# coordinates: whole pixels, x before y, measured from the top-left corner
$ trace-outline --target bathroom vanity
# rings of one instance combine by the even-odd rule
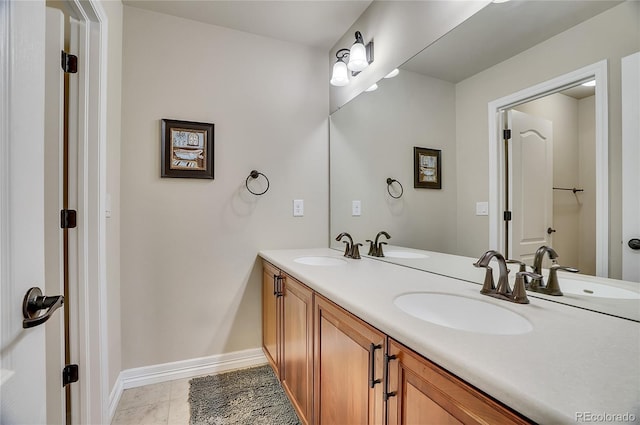
[[[530,296],[530,304],[521,305],[482,296],[478,284],[368,258],[357,260],[344,258],[340,252],[326,248],[298,250],[267,250],[260,253],[263,260],[263,344],[265,353],[303,422],[317,424],[374,423],[378,424],[439,423],[577,423],[601,415],[610,422],[638,422],[640,399],[640,323]],[[439,309],[439,317],[430,315],[430,311]]]

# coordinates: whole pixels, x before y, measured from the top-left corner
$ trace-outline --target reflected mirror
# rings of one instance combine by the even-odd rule
[[[359,243],[374,239],[382,229],[392,235],[384,249],[391,254],[382,260],[481,283],[485,273],[471,265],[486,249],[497,247],[531,264],[531,253],[517,254],[515,241],[529,239],[529,225],[542,228],[543,240],[536,234],[535,245],[549,244],[557,250],[560,264],[582,269],[581,275],[566,275],[566,279],[583,279],[584,289],[551,299],[640,321],[637,299],[593,297],[591,286],[604,282],[609,286],[638,292],[637,285],[631,287],[622,279],[621,208],[621,59],[640,50],[639,24],[640,6],[639,2],[583,1],[512,1],[505,3],[492,3],[398,68],[398,76],[379,81],[377,90],[359,95],[330,116],[330,217],[331,247],[343,249],[332,237],[347,230]],[[553,141],[550,149],[539,143],[522,144],[523,150],[512,150],[503,156],[512,160],[510,169],[502,160],[490,171],[490,143],[500,141],[490,141],[488,105],[492,102],[603,61],[606,65],[607,96],[598,100],[593,87],[581,86],[591,78],[581,77],[566,86],[508,107],[510,117],[503,120],[510,123],[517,114],[552,123],[547,130],[551,138],[529,127],[519,136]],[[595,121],[598,102],[607,106],[608,180],[608,249],[602,254],[608,267],[608,280],[589,278],[596,273],[596,176]],[[510,198],[504,205],[526,205],[525,211],[519,213],[518,235],[510,234],[493,247],[491,241],[499,236],[490,227],[491,205],[499,205],[491,198],[490,175],[495,172]],[[415,163],[414,151],[416,147],[439,152],[439,169],[428,162]],[[438,169],[439,189],[415,187],[415,178],[432,179]],[[500,117],[490,117],[500,124]]]

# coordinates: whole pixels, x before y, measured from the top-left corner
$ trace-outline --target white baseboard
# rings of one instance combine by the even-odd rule
[[[190,378],[202,375],[227,371],[242,368],[266,364],[267,360],[261,348],[240,351],[192,359],[135,368],[121,371],[110,395],[109,402],[109,419],[112,420],[123,391],[126,389],[184,378]]]

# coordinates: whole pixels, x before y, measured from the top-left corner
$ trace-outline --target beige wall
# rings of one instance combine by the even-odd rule
[[[578,262],[578,267],[582,273],[595,275],[595,255],[596,237],[595,233],[596,219],[595,209],[596,177],[594,172],[596,159],[595,154],[595,122],[593,118],[595,114],[595,95],[578,100],[578,136],[580,148],[580,154],[579,161],[580,165],[579,176],[580,188],[585,189],[579,196],[582,206],[579,219],[580,247]]]
[[[439,38],[488,4],[490,0],[460,1],[374,1],[329,52],[329,73],[336,60],[335,53],[342,48],[350,48],[354,41],[354,34],[356,30],[362,33],[365,43],[374,40],[374,62],[347,85],[343,87],[330,87],[330,111],[334,112],[374,83],[381,79],[392,70],[408,60],[419,51]]]
[[[610,276],[620,278],[621,199],[620,190],[621,179],[620,168],[621,150],[620,95],[620,58],[638,50],[640,46],[640,2],[625,2],[514,57],[457,84],[456,89],[456,129],[458,160],[458,243],[461,253],[473,256],[488,249],[488,218],[474,216],[475,201],[488,199],[488,152],[487,135],[488,131],[487,108],[488,102],[604,59],[608,59],[609,97],[609,145],[610,167],[609,186],[611,202],[610,209]]]
[[[123,369],[175,361],[261,346],[260,268],[256,254],[261,249],[327,246],[328,222],[328,106],[326,52],[267,38],[125,6],[123,45],[123,95],[121,163],[121,289]],[[160,178],[160,121],[165,118],[215,123],[215,180]],[[249,194],[243,185],[252,168],[267,174],[272,187],[261,198]],[[292,217],[292,199],[305,199],[305,217]]]
[[[106,218],[106,264],[107,282],[106,293],[108,341],[108,378],[109,388],[113,387],[122,368],[122,362],[120,292],[120,158],[121,122],[122,50],[123,4],[119,1],[103,0],[101,4],[106,12],[108,21],[107,84],[107,126],[106,191],[111,199],[111,217]]]
[[[372,238],[381,230],[387,231],[392,238],[388,243],[415,248],[454,253],[456,240],[455,214],[451,214],[456,204],[455,136],[452,131],[455,126],[454,84],[408,71],[402,71],[397,77],[381,81],[378,90],[362,94],[331,115],[331,137],[331,237],[347,230],[359,243]],[[414,189],[413,184],[413,146],[442,150],[442,190]],[[395,200],[388,194],[386,180],[389,176],[397,180],[405,187],[401,198]],[[353,199],[362,201],[362,216],[352,217],[351,208]],[[343,247],[343,243],[332,240],[332,246]]]

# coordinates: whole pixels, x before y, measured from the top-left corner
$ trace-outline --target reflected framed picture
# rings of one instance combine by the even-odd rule
[[[416,147],[414,147],[414,188],[441,189],[441,151],[435,149]]]
[[[161,119],[161,126],[161,177],[214,179],[214,124],[166,119]]]

